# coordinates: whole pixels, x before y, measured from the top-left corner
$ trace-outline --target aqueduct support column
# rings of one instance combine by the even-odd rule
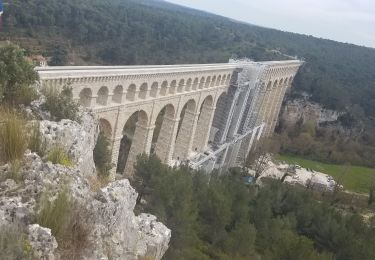
[[[207,147],[209,137],[213,119],[216,107],[211,106],[203,105],[197,124],[193,146],[193,150],[199,152],[203,152]]]
[[[194,138],[198,120],[199,114],[188,110],[189,109],[186,109],[177,138],[175,144],[175,148],[174,159],[181,160],[183,160],[187,159],[192,149],[193,142],[193,138]]]
[[[132,176],[134,172],[134,163],[136,162],[137,156],[138,155],[144,153],[149,154],[150,152],[152,140],[153,132],[155,126],[151,126],[146,127],[142,125],[139,123],[137,123],[132,143],[126,163],[125,170],[124,172],[126,176]]]
[[[176,139],[177,130],[178,130],[179,119],[170,118],[165,116],[164,117],[163,122],[160,131],[157,143],[156,142],[155,152],[157,156],[161,159],[161,161],[169,165],[171,161],[173,156]]]

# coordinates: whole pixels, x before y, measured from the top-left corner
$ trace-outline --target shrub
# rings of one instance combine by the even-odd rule
[[[23,177],[21,171],[21,165],[20,161],[16,160],[11,163],[9,173],[8,171],[8,176],[6,176],[6,178],[14,180],[17,184],[18,183],[22,181],[23,181]]]
[[[47,192],[42,195],[39,201],[38,206],[39,213],[37,214],[36,219],[38,224],[44,227],[50,228],[58,243],[60,251],[62,255],[62,259],[80,259],[81,251],[88,246],[88,236],[92,229],[89,224],[88,220],[89,216],[84,207],[73,200],[69,194],[68,190],[64,187],[60,192],[57,198],[52,202],[49,200],[50,194]]]
[[[49,111],[51,115],[53,120],[58,121],[65,119],[69,119],[75,121],[79,121],[79,117],[78,114],[79,110],[79,106],[73,99],[72,88],[69,86],[64,86],[62,91],[60,92],[57,90],[52,88],[50,89],[45,89],[42,91],[46,98],[46,102],[43,108]]]
[[[47,160],[52,162],[54,164],[59,164],[68,167],[72,166],[73,164],[67,153],[63,147],[59,145],[56,145],[49,151],[47,156]]]
[[[94,160],[96,166],[98,171],[98,175],[102,177],[108,177],[111,169],[112,167],[111,157],[110,144],[108,137],[102,132],[100,132],[97,141],[96,145],[93,152]]]
[[[3,47],[0,47],[0,102],[3,101],[11,105],[28,104],[37,97],[35,89],[31,87],[38,78],[38,74],[34,71],[32,63],[25,58],[24,51],[17,46],[12,44],[8,44]]]
[[[53,235],[57,239],[61,239],[64,233],[65,228],[69,220],[69,216],[70,216],[72,212],[73,206],[72,200],[66,188],[63,188],[59,193],[56,199],[52,202],[49,200],[50,196],[49,192],[44,193],[40,199],[38,206],[39,212],[36,217],[36,220],[38,224],[44,227],[50,228]]]
[[[46,147],[47,144],[45,138],[43,138],[41,133],[40,130],[40,122],[38,121],[34,123],[33,123],[30,130],[30,135],[28,144],[28,148],[33,152],[37,153],[38,155],[42,157],[45,155]]]
[[[21,159],[26,149],[28,144],[28,140],[26,132],[26,121],[19,115],[15,112],[11,110],[2,109],[0,112],[0,161],[10,162],[16,160]]]
[[[28,241],[26,233],[24,229],[21,225],[13,224],[9,225],[0,226],[0,259],[5,260],[23,259],[28,260],[34,260],[38,259],[34,254],[32,250],[31,246]]]

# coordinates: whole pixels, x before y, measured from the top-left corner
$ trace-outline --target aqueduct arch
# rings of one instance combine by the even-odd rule
[[[155,128],[153,133],[152,144],[151,152],[155,153],[161,160],[163,162],[168,163],[172,158],[172,151],[173,151],[172,147],[177,130],[175,126],[177,125],[175,117],[176,113],[174,106],[172,104],[168,104],[161,109],[156,118],[155,123]]]
[[[116,172],[122,174],[126,173],[127,174],[131,172],[136,159],[136,156],[144,152],[145,141],[147,138],[147,134],[145,130],[148,125],[148,117],[145,111],[141,110],[140,111],[134,112],[129,118],[123,128],[121,143],[119,151],[117,167]]]
[[[89,88],[85,88],[83,89],[82,89],[79,95],[79,101],[81,105],[85,107],[89,107],[91,106],[92,94],[92,90]]]
[[[189,99],[183,107],[179,116],[180,116],[176,140],[175,144],[174,159],[179,160],[183,160],[187,158],[191,150],[192,143],[195,131],[196,123],[198,116],[196,109],[198,103],[193,99]]]
[[[196,130],[193,143],[193,151],[198,152],[203,152],[206,148],[206,146],[208,143],[209,136],[213,118],[215,107],[213,106],[213,102],[214,102],[213,98],[210,94],[204,100],[201,105]]]

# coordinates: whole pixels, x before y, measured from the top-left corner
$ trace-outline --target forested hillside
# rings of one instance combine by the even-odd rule
[[[136,166],[136,173],[132,183],[141,196],[137,206],[140,211],[147,211],[155,215],[173,231],[169,249],[163,259],[239,259],[291,259],[320,260],[326,259],[351,260],[355,259],[368,260],[375,258],[375,217],[370,218],[366,223],[356,208],[359,203],[351,198],[344,202],[337,192],[325,194],[314,193],[311,189],[301,188],[281,184],[280,180],[267,183],[264,179],[262,187],[244,184],[240,173],[235,171],[225,174],[213,174],[208,176],[200,172],[195,172],[185,167],[173,169],[163,164],[154,156],[141,156]],[[350,206],[344,206],[346,202]]]
[[[18,43],[32,52],[42,52],[48,56],[53,56],[52,65],[72,63],[77,64],[160,64],[225,62],[231,57],[247,56],[255,60],[286,59],[286,55],[297,56],[306,62],[295,82],[295,90],[307,91],[312,94],[312,98],[327,107],[352,112],[354,116],[373,120],[375,116],[375,49],[362,47],[254,26],[235,22],[225,18],[159,1],[105,0],[51,0],[47,1],[37,0],[20,1],[8,1],[5,6],[4,22],[0,38],[4,40],[9,39]],[[355,110],[349,109],[356,103]]]
[[[375,50],[297,34],[283,32],[234,22],[228,19],[159,1],[104,0],[27,0],[20,1],[8,1],[5,8],[3,31],[0,35],[1,39],[9,39],[18,42],[25,47],[37,52],[43,51],[46,55],[54,56],[53,64],[63,64],[73,60],[77,64],[162,64],[187,63],[225,62],[232,56],[246,56],[257,60],[280,59],[287,58],[282,53],[303,58],[306,62],[295,83],[296,89],[307,91],[313,95],[313,99],[328,107],[343,110],[354,104],[360,105],[354,115],[375,119]],[[70,54],[67,59],[65,53]]]

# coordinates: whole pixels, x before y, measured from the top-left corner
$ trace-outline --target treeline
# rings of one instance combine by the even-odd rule
[[[4,39],[18,39],[26,47],[33,51],[33,43],[24,39],[36,39],[49,56],[54,56],[53,64],[66,64],[70,60],[91,64],[164,64],[189,63],[227,62],[230,57],[250,57],[256,60],[285,59],[284,54],[301,57],[306,61],[295,81],[295,90],[312,93],[312,99],[330,108],[350,111],[355,104],[359,109],[356,114],[363,121],[370,121],[375,119],[375,89],[372,84],[375,80],[375,50],[373,49],[264,28],[235,22],[225,18],[178,6],[162,1],[106,0],[48,0],[23,0],[21,1],[9,1],[5,8],[3,31],[0,35]],[[64,54],[70,54],[69,59],[63,58]]]
[[[245,185],[240,173],[233,171],[223,175],[213,174],[209,176],[200,172],[195,172],[185,167],[178,169],[173,169],[163,164],[155,157],[140,156],[136,168],[136,174],[132,182],[141,196],[138,199],[138,209],[154,214],[172,230],[172,238],[165,259],[348,259],[375,259],[375,253],[375,223],[373,218],[366,224],[360,216],[349,213],[342,214],[325,202],[316,201],[309,190],[300,189],[277,182],[272,182],[260,188],[253,185]]]
[[[295,125],[290,126],[281,118],[277,127],[275,135],[273,140],[278,148],[279,153],[299,156],[313,160],[322,162],[340,164],[347,164],[371,167],[375,167],[375,137],[373,134],[375,131],[375,127],[370,125],[361,125],[354,128],[347,128],[352,126],[356,119],[348,117],[348,114],[339,118],[339,122],[337,122],[321,126],[317,126],[316,121],[310,121],[304,122],[301,118]]]

